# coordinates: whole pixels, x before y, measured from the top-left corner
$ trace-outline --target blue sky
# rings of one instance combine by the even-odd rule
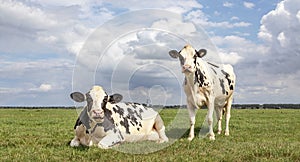
[[[178,61],[170,59],[167,55],[167,51],[172,48],[178,49],[185,45],[183,40],[178,37],[198,43],[191,44],[197,48],[206,48],[211,50],[208,60],[218,62],[219,60],[233,65],[237,76],[237,88],[235,94],[235,103],[299,103],[300,89],[300,69],[299,62],[300,52],[299,48],[300,44],[300,2],[296,0],[221,1],[171,0],[162,1],[158,0],[137,2],[133,0],[125,1],[111,0],[113,1],[52,0],[0,1],[0,106],[74,106],[68,95],[74,90],[87,91],[92,84],[100,84],[110,93],[122,93],[126,101],[144,102],[149,99],[154,104],[185,104],[184,95],[181,88],[182,77]],[[196,32],[198,37],[206,41],[194,40],[191,35]],[[145,28],[154,28],[149,31]]]

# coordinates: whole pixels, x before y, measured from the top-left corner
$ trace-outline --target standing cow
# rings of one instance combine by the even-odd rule
[[[75,136],[70,144],[72,147],[81,145],[89,146],[96,145],[101,148],[109,148],[124,141],[131,142],[145,140],[153,140],[160,143],[169,141],[165,133],[165,129],[163,121],[158,113],[152,109],[136,103],[118,103],[123,99],[120,94],[109,95],[99,86],[94,86],[90,91],[85,94],[79,92],[75,92],[70,95],[73,100],[77,102],[87,102],[87,104],[82,111],[74,127],[75,131]]]
[[[184,85],[184,90],[186,94],[187,98],[187,106],[189,113],[191,126],[189,135],[188,140],[192,140],[194,137],[194,130],[196,110],[204,105],[208,107],[207,119],[209,127],[209,140],[215,140],[215,136],[213,130],[213,112],[215,109],[218,122],[218,134],[221,134],[222,129],[221,126],[222,114],[224,110],[226,114],[226,122],[225,135],[229,136],[229,127],[230,113],[233,97],[233,92],[235,88],[235,75],[232,66],[227,64],[221,65],[216,65],[205,61],[201,58],[206,55],[206,50],[202,49],[198,51],[189,45],[186,45],[182,50],[178,52],[174,50],[169,51],[169,55],[173,58],[179,58],[182,69],[182,74],[183,72],[185,76]]]

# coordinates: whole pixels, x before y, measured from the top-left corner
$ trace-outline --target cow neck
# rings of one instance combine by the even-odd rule
[[[198,61],[202,61],[203,60],[198,60],[196,56],[194,61],[195,69],[196,69],[195,72],[188,74],[185,75],[186,85],[191,93],[195,107],[197,104],[195,94],[198,88],[197,82],[195,82],[196,77],[196,73],[197,69],[201,69],[199,65],[200,65]]]
[[[102,126],[102,123],[97,123],[93,126],[94,127],[88,130],[89,134],[93,134],[95,131],[97,127]],[[91,122],[93,122],[92,120]]]
[[[195,92],[195,88],[196,84],[194,84],[195,75],[195,71],[194,73],[186,75],[185,74],[186,85],[184,85],[188,87],[187,88],[190,92],[193,99],[194,105],[198,105],[196,103]]]

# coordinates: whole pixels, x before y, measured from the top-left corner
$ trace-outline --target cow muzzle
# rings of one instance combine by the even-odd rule
[[[194,71],[194,70],[191,65],[183,65],[182,68],[182,73],[190,73]]]
[[[92,112],[91,117],[96,121],[103,121],[104,117],[104,111],[102,110],[92,110]]]

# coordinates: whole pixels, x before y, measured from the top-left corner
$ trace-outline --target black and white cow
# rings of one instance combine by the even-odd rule
[[[213,130],[213,112],[215,109],[218,122],[218,134],[221,134],[222,129],[221,127],[221,123],[223,111],[225,111],[226,115],[226,122],[225,135],[229,135],[229,128],[230,112],[233,98],[233,94],[235,87],[235,76],[232,65],[227,64],[217,65],[203,60],[202,57],[205,56],[207,51],[204,48],[198,51],[189,45],[186,45],[181,51],[171,50],[169,53],[170,56],[174,58],[179,58],[181,65],[182,69],[182,73],[185,75],[184,88],[187,98],[187,106],[189,113],[191,126],[189,135],[188,140],[192,140],[194,137],[194,130],[196,110],[204,105],[208,107],[207,119],[209,127],[209,140],[215,140],[215,136]]]
[[[87,104],[82,111],[74,127],[75,131],[75,136],[70,144],[72,147],[82,145],[89,146],[96,145],[101,148],[109,148],[117,144],[124,142],[133,142],[145,140],[151,140],[156,141],[159,143],[167,142],[168,138],[165,134],[165,127],[163,121],[158,113],[151,108],[144,107],[143,105],[135,103],[118,103],[123,99],[120,94],[109,95],[99,86],[94,86],[90,91],[85,94],[79,92],[75,92],[70,95],[73,100],[77,102],[87,102]]]

